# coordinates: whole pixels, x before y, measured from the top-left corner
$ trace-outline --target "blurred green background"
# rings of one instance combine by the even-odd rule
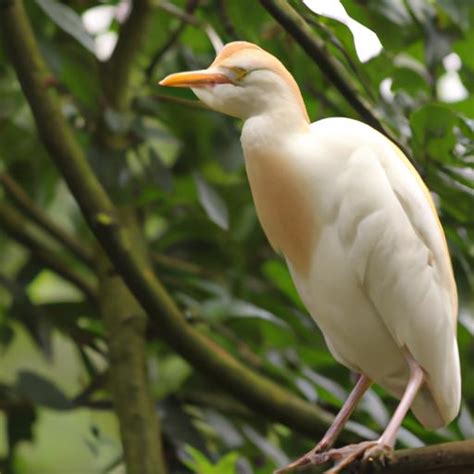
[[[257,220],[243,166],[239,137],[240,122],[204,109],[187,90],[162,90],[156,82],[170,72],[206,67],[216,56],[211,40],[230,41],[240,39],[257,43],[279,57],[299,82],[312,121],[333,115],[360,118],[348,102],[296,42],[259,2],[217,0],[152,2],[142,43],[132,51],[126,105],[110,106],[108,88],[122,77],[105,67],[118,36],[129,33],[123,26],[130,5],[129,1],[28,0],[24,3],[42,53],[52,73],[47,85],[58,92],[62,110],[96,173],[117,206],[133,210],[146,241],[149,258],[163,283],[192,325],[247,365],[278,382],[302,398],[335,414],[356,379],[329,355],[320,332],[307,315],[297,295],[283,261],[268,246]],[[106,333],[99,309],[96,274],[91,264],[99,248],[65,184],[48,157],[15,74],[2,47],[0,51],[0,352],[0,472],[16,474],[77,473],[125,473],[117,419],[113,409],[106,375],[108,364]],[[445,429],[427,433],[410,415],[399,436],[400,448],[474,437],[474,296],[474,94],[474,2],[447,0],[343,0],[349,14],[378,34],[384,50],[365,64],[358,60],[350,31],[343,24],[313,13],[297,0],[289,2],[306,20],[356,92],[410,154],[434,196],[446,232],[460,294],[458,337],[462,362],[464,403],[459,418]],[[315,441],[253,411],[218,383],[205,377],[162,341],[154,331],[148,331],[146,349],[148,374],[164,437],[164,453],[170,472],[231,473],[268,473],[311,447]],[[371,437],[382,430],[396,402],[374,386],[354,415],[348,429],[357,437]],[[32,220],[31,208],[60,228],[88,257],[83,260]]]

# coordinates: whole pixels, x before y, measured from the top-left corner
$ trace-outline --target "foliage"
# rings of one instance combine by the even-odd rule
[[[62,110],[100,180],[120,209],[134,209],[146,242],[148,256],[162,281],[191,324],[247,365],[310,402],[336,413],[354,382],[353,377],[330,357],[321,334],[306,314],[283,262],[270,248],[258,224],[245,175],[239,140],[239,122],[209,111],[196,103],[190,91],[163,91],[156,82],[170,72],[208,66],[215,54],[207,34],[217,34],[225,42],[240,38],[260,44],[282,60],[300,84],[312,120],[337,115],[359,118],[350,104],[284,29],[255,1],[226,2],[221,0],[161,2],[149,12],[147,35],[131,65],[127,106],[110,103],[108,89],[116,78],[94,55],[94,46],[122,30],[117,2],[39,0],[25,3],[37,40],[53,76],[46,78],[44,85],[59,92]],[[22,473],[50,472],[75,468],[80,472],[110,472],[121,464],[121,447],[108,391],[106,330],[100,316],[96,261],[98,245],[39,138],[33,118],[11,65],[0,51],[0,143],[2,198],[0,205],[0,248],[0,339],[3,369],[0,384],[3,472]],[[343,24],[313,14],[299,1],[291,2],[326,45],[326,51],[348,77],[355,94],[365,101],[408,152],[435,196],[452,256],[461,299],[459,334],[465,401],[460,417],[447,428],[429,434],[409,417],[400,436],[400,446],[412,447],[474,436],[473,306],[474,265],[474,94],[474,63],[472,54],[474,14],[473,2],[432,1],[343,0],[348,14],[377,33],[384,47],[380,55],[363,64],[358,61],[351,34]],[[222,387],[220,380],[210,380],[160,338],[159,330],[147,331],[147,355],[150,382],[162,423],[166,457],[170,472],[266,473],[311,447],[314,441],[251,409]],[[366,437],[381,431],[394,407],[394,400],[376,387],[370,391],[348,427],[353,436]],[[85,31],[80,15],[100,6],[116,14],[101,33]],[[442,101],[447,76],[463,83],[466,97],[452,102]],[[460,59],[458,71],[446,70],[446,56],[454,51]],[[57,456],[47,443],[53,436],[69,456]],[[99,224],[114,225],[108,213],[96,216]],[[62,440],[59,425],[78,434]],[[14,182],[26,192],[22,199]]]

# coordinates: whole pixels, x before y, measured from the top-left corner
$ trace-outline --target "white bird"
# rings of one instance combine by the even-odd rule
[[[279,60],[256,45],[240,41],[227,44],[208,69],[169,75],[159,84],[175,87],[189,87],[209,108],[244,120],[241,138],[247,173],[259,220],[272,247],[284,256],[303,302],[322,331],[329,349],[337,361],[361,375],[355,387],[330,428],[315,448],[279,472],[332,460],[341,460],[331,472],[338,472],[359,456],[365,459],[385,456],[393,449],[399,428],[409,408],[424,427],[434,429],[446,425],[458,414],[460,403],[460,368],[456,336],[457,292],[445,237],[429,192],[415,169],[397,146],[376,130],[358,121],[345,118],[327,118],[311,124],[297,83]],[[373,381],[401,401],[380,439],[336,449],[330,449],[358,401]]]

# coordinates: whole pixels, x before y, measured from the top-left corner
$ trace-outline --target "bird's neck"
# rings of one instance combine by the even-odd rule
[[[275,107],[270,111],[262,113],[258,115],[252,116],[245,120],[242,131],[241,140],[245,153],[256,147],[261,148],[272,148],[278,145],[279,142],[287,139],[293,135],[297,135],[309,132],[309,123],[307,117],[299,107],[292,107],[285,103],[279,107]]]
[[[241,139],[245,157],[246,169],[258,216],[267,237],[274,248],[283,254],[296,272],[301,275],[306,275],[309,270],[314,238],[314,215],[312,203],[301,185],[305,178],[306,173],[299,155],[300,146],[305,143],[306,133],[309,137],[309,124],[302,114],[296,115],[282,111],[282,113],[267,115],[263,114],[249,119],[244,124]]]

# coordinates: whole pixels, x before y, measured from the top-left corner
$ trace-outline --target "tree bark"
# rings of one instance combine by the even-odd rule
[[[106,255],[102,254],[100,258],[100,285],[99,289],[100,299],[100,307],[107,334],[110,366],[109,371],[110,390],[119,421],[127,474],[164,474],[166,470],[164,460],[158,418],[150,391],[146,367],[146,343],[145,332],[147,320],[143,310],[115,270]],[[144,256],[145,247],[137,231],[133,244],[137,251]],[[137,224],[134,220],[132,212],[123,212],[122,217],[132,228],[137,229]]]

